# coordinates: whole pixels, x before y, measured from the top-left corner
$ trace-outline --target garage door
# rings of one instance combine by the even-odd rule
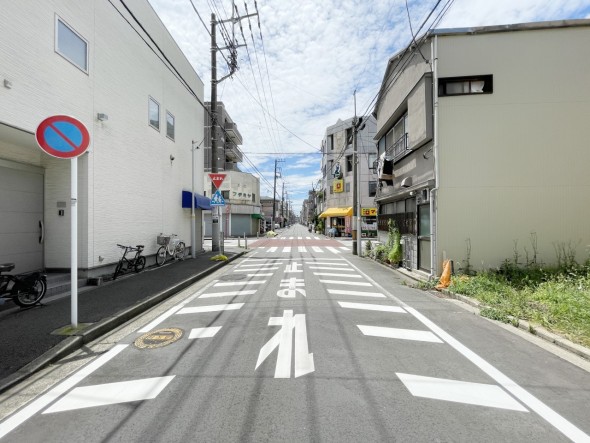
[[[43,268],[43,248],[41,234],[41,225],[43,221],[43,188],[44,178],[42,169],[0,161],[0,263],[13,262],[16,266],[13,272],[20,273]]]

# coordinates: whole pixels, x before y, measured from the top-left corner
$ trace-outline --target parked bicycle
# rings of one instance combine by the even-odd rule
[[[18,306],[25,307],[29,307],[38,303],[45,295],[47,287],[46,275],[40,272],[36,272],[17,275],[12,275],[8,274],[2,275],[3,272],[9,272],[15,268],[15,263],[6,263],[0,265],[0,298],[11,298]]]
[[[141,255],[145,245],[137,245],[136,247],[128,246],[117,244],[118,247],[124,249],[124,253],[116,267],[113,279],[114,280],[120,275],[133,269],[137,273],[141,272],[144,268],[146,264],[146,257]],[[132,258],[127,258],[126,255],[130,252],[135,252],[135,256]]]
[[[162,266],[166,261],[168,256],[174,257],[176,259],[184,259],[185,251],[186,246],[184,242],[180,240],[176,234],[161,234],[157,238],[157,243],[161,245],[157,252],[156,257],[156,262],[158,266]]]

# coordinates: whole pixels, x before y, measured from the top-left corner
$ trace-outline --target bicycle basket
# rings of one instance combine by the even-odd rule
[[[161,235],[157,236],[157,244],[160,245],[167,246],[170,242],[171,236],[169,235]]]

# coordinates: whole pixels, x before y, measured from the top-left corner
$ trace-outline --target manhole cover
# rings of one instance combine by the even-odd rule
[[[247,275],[243,274],[228,274],[230,275],[225,275],[221,277],[220,276],[220,280],[225,281],[236,281],[243,280],[247,278]]]
[[[166,328],[150,332],[143,335],[136,339],[134,343],[135,346],[140,349],[147,349],[163,347],[177,341],[183,334],[183,330],[178,328]]]

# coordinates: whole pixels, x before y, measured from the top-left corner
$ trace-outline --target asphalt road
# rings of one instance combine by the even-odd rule
[[[389,269],[351,255],[350,245],[336,240],[314,239],[302,225],[285,230],[277,239],[252,244],[255,250],[131,325],[118,338],[98,343],[79,359],[87,364],[70,375],[52,376],[52,388],[37,396],[38,387],[25,396],[25,388],[12,393],[32,402],[0,423],[0,442],[124,441],[128,442],[257,441],[454,441],[590,441],[590,373],[492,322],[474,315],[453,302],[405,286]]]

